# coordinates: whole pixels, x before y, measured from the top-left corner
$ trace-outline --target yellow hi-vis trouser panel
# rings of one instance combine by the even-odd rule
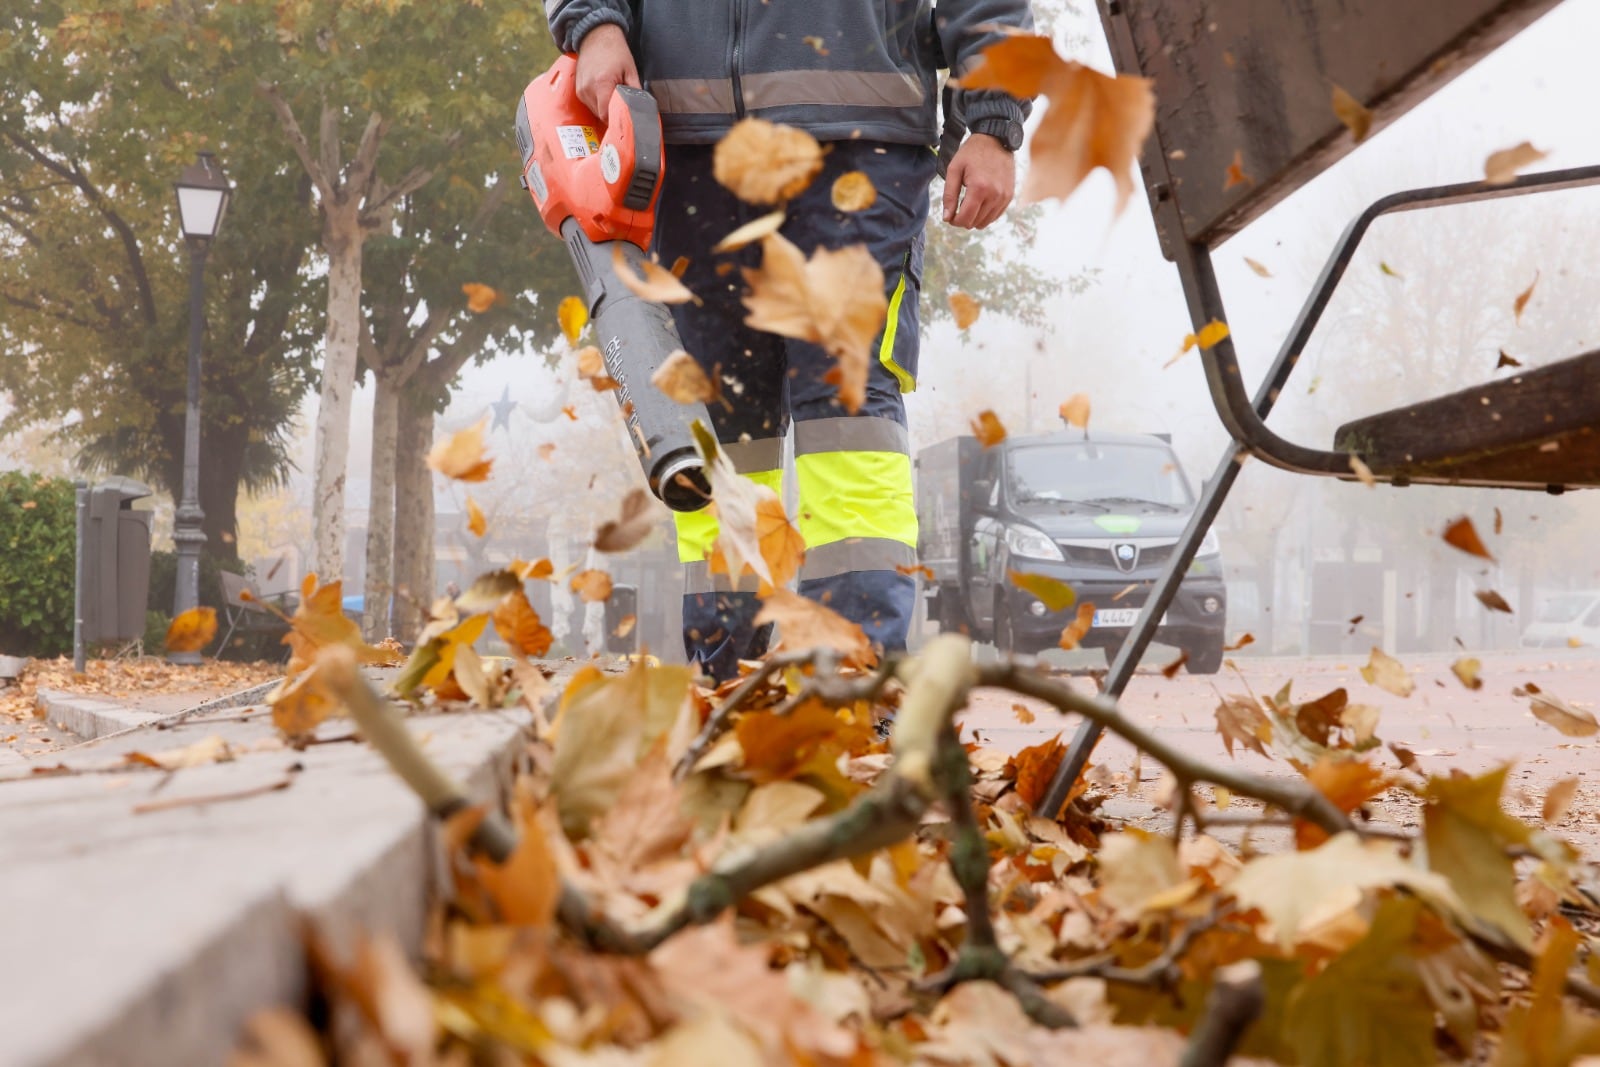
[[[679,560],[686,568],[686,593],[740,590],[755,591],[758,581],[748,574],[736,584],[726,575],[711,575],[707,561],[719,531],[719,522],[710,507],[698,511],[674,513]],[[774,438],[756,441],[725,443],[721,446],[738,471],[751,481],[770,488],[781,497],[783,492],[782,439]]]
[[[799,493],[799,528],[808,550],[799,575],[802,581],[857,571],[886,570],[914,565],[918,530],[913,500],[913,475],[906,429],[892,419],[857,416],[795,422],[796,469]]]

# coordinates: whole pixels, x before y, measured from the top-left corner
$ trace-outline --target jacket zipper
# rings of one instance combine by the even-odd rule
[[[733,28],[731,44],[730,70],[736,119],[742,119],[747,115],[743,98],[740,73],[742,46],[743,18],[743,0],[732,0],[733,14]]]

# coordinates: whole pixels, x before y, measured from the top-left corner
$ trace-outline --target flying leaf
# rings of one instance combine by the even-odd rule
[[[697,360],[686,351],[676,350],[667,357],[652,376],[651,383],[661,392],[677,403],[688,404],[713,400],[719,394]]]
[[[453,601],[453,608],[460,614],[480,614],[492,611],[511,593],[521,588],[523,579],[509,567],[479,574],[464,592],[460,593]]]
[[[1058,647],[1069,651],[1076,648],[1092,627],[1095,610],[1095,603],[1086,601],[1079,604],[1075,617],[1063,630],[1058,640]]]
[[[1500,928],[1524,947],[1531,942],[1530,922],[1515,901],[1513,860],[1506,854],[1507,846],[1529,844],[1531,828],[1501,810],[1500,801],[1508,768],[1504,766],[1476,777],[1429,778],[1423,797],[1424,835],[1428,868],[1445,876],[1472,914]]]
[[[1030,725],[1034,723],[1036,719],[1034,712],[1025,705],[1021,703],[1014,702],[1011,707],[1014,716],[1019,723],[1023,725]]]
[[[1542,805],[1541,816],[1544,823],[1549,824],[1559,822],[1566,814],[1576,796],[1580,781],[1579,777],[1569,777],[1560,780],[1548,788]]]
[[[286,738],[293,742],[313,735],[318,724],[328,718],[344,713],[343,705],[324,685],[318,671],[313,664],[310,668],[288,676],[267,695],[266,702],[271,708],[273,725]]]
[[[578,594],[583,601],[591,603],[603,602],[611,596],[614,584],[608,572],[596,569],[587,569],[574,576],[571,581],[571,589]]]
[[[744,298],[747,326],[821,345],[838,363],[830,379],[836,384],[842,406],[853,415],[865,401],[865,388],[872,346],[884,324],[888,305],[882,270],[865,245],[851,245],[835,250],[818,247],[809,260],[780,233],[762,239],[763,257],[760,269],[744,268],[744,276],[751,290]]]
[[[789,520],[781,498],[770,488],[743,480],[752,486],[753,504],[747,516],[742,514],[737,522],[723,517],[728,515],[726,494],[716,506],[720,528],[710,559],[710,573],[735,575],[745,573],[746,568],[758,577],[758,595],[765,596],[774,588],[784,586],[797,574],[804,557],[805,543],[797,528]],[[731,559],[739,560],[738,571],[732,570]]]
[[[736,123],[716,145],[713,152],[713,174],[716,180],[747,203],[770,204],[792,199],[805,189],[821,170],[823,163],[821,146],[811,134],[799,129],[754,118],[746,118]]]
[[[1452,521],[1445,530],[1442,536],[1445,542],[1463,552],[1493,561],[1494,557],[1485,547],[1475,529],[1474,525],[1469,517],[1463,516]]]
[[[1486,607],[1491,610],[1513,615],[1513,610],[1509,603],[1495,590],[1476,590],[1473,595]]]
[[[576,354],[576,364],[578,376],[589,380],[605,373],[604,359],[598,347],[591,345],[578,350]]]
[[[998,444],[1006,438],[1005,428],[993,411],[985,409],[972,420],[970,425],[973,433],[983,448],[988,448]]]
[[[1391,267],[1384,261],[1380,261],[1379,266],[1380,272],[1386,276],[1404,280],[1402,275]]]
[[[1594,735],[1600,728],[1593,714],[1550,694],[1541,692],[1530,696],[1530,709],[1536,718],[1554,727],[1564,735],[1574,737],[1585,737]]]
[[[963,292],[953,290],[948,297],[948,302],[957,328],[965,330],[975,323],[979,317],[983,306],[973,297]]]
[[[189,608],[172,619],[167,631],[164,646],[166,652],[198,652],[209,644],[216,635],[217,625],[216,610],[211,607]]]
[[[1324,755],[1306,773],[1307,781],[1340,811],[1348,814],[1386,790],[1391,781],[1387,773],[1364,760],[1337,755]],[[1296,819],[1294,825],[1296,848],[1302,850],[1318,847],[1328,839],[1327,833],[1317,826],[1303,819]]]
[[[864,210],[872,206],[876,199],[877,192],[869,177],[865,173],[858,171],[849,171],[836,179],[831,189],[831,197],[834,207],[841,212],[855,212]]]
[[[1062,403],[1059,409],[1060,416],[1070,425],[1086,429],[1089,423],[1091,406],[1087,394],[1080,393],[1074,395]]]
[[[1475,691],[1482,688],[1483,683],[1479,673],[1482,664],[1478,659],[1471,657],[1463,657],[1452,663],[1451,670],[1465,688]]]
[[[1202,349],[1209,349],[1225,338],[1229,336],[1229,327],[1224,323],[1217,320],[1211,320],[1196,334],[1186,334],[1182,345],[1181,352],[1185,353],[1197,346]]]
[[[392,651],[367,645],[361,640],[360,624],[343,613],[342,582],[337,581],[318,586],[315,574],[307,574],[303,582],[301,599],[289,621],[291,630],[282,640],[292,649],[287,673],[293,675],[310,666],[319,650],[334,645],[342,645],[351,649],[363,664],[388,664],[396,659]]]
[[[1587,1013],[1566,1004],[1566,986],[1579,948],[1585,939],[1564,917],[1552,916],[1534,966],[1530,1001],[1519,998],[1508,1008],[1499,1047],[1491,1067],[1543,1067],[1586,1062],[1600,1053],[1600,1023]]]
[[[1398,660],[1374,646],[1371,650],[1368,664],[1359,669],[1364,681],[1401,697],[1409,697],[1415,688],[1415,682]]]
[[[984,49],[980,61],[961,76],[960,87],[967,90],[998,89],[1024,99],[1044,95],[1049,103],[1029,143],[1029,164],[1021,193],[1025,202],[1069,197],[1093,169],[1103,167],[1109,171],[1117,187],[1117,213],[1123,209],[1133,190],[1131,170],[1138,151],[1153,126],[1155,102],[1148,79],[1128,76],[1108,76],[1075,62],[1060,58],[1048,36],[1021,34],[1008,36]]]
[[[742,768],[746,776],[759,783],[764,783],[808,777],[839,786],[836,767],[839,755],[846,751],[863,752],[873,739],[868,723],[848,721],[818,700],[809,700],[782,716],[768,712],[745,713],[737,722],[735,732],[743,753]]]
[[[1242,150],[1236,150],[1235,155],[1225,171],[1223,190],[1225,191],[1239,185],[1251,184],[1255,181],[1243,168]]]
[[[566,296],[558,305],[557,314],[559,325],[569,344],[575,346],[588,321],[588,309],[584,300],[576,296]]]
[[[1505,367],[1518,368],[1522,366],[1522,362],[1508,355],[1504,349],[1500,349],[1498,359],[1494,369],[1498,370]]]
[[[469,494],[464,501],[467,514],[469,531],[476,536],[481,538],[486,534],[487,524],[485,515],[474,499]]]
[[[1268,755],[1264,743],[1270,741],[1272,736],[1272,724],[1254,699],[1237,695],[1225,697],[1215,711],[1218,732],[1221,736],[1228,754],[1233,757],[1235,742],[1264,756]]]
[[[554,572],[553,564],[549,559],[543,558],[536,561],[530,561],[514,560],[508,568],[521,580],[550,579]]]
[[[1484,167],[1486,184],[1495,185],[1508,184],[1514,181],[1519,171],[1545,158],[1549,154],[1532,146],[1530,142],[1524,141],[1510,148],[1495,151],[1487,157]]]
[[[501,294],[492,287],[477,283],[466,283],[461,286],[463,292],[468,297],[468,309],[475,313],[486,312],[502,299]]]
[[[617,276],[628,289],[642,300],[666,304],[687,303],[696,299],[677,277],[652,260],[641,258],[631,263],[624,253],[623,242],[618,242],[613,250],[613,267]],[[633,270],[635,265],[643,272],[643,279]]]
[[[1077,599],[1076,594],[1072,588],[1062,581],[1045,575],[1020,572],[1013,570],[1007,572],[1009,581],[1018,588],[1030,593],[1042,602],[1049,611],[1057,612],[1073,605]]]
[[[1519,324],[1521,316],[1533,293],[1542,272],[1536,270],[1535,278],[1526,289],[1517,296],[1514,302],[1514,319]]]
[[[1368,488],[1376,488],[1377,481],[1369,466],[1357,455],[1351,453],[1348,460],[1350,468],[1356,475],[1359,481]]]
[[[660,512],[652,496],[643,488],[632,488],[622,500],[619,517],[602,523],[595,536],[594,546],[597,550],[610,553],[623,552],[635,546],[655,529],[660,519]]]
[[[1188,662],[1189,654],[1187,650],[1180,649],[1178,656],[1174,659],[1160,668],[1161,674],[1168,679],[1175,678]]]
[[[553,634],[545,626],[523,590],[519,588],[504,599],[494,610],[491,615],[495,631],[515,655],[535,658],[547,654],[553,642]]]
[[[1273,277],[1269,269],[1261,263],[1249,257],[1244,257],[1244,261],[1254,273],[1263,278],[1269,278]]]
[[[488,421],[488,417],[436,444],[427,456],[427,466],[451,479],[466,482],[479,482],[488,480],[493,461],[484,455],[484,431]]]
[[[1224,652],[1236,651],[1256,642],[1253,634],[1247,632],[1239,636],[1233,643],[1224,645]]]
[[[712,253],[722,253],[736,251],[777,232],[785,220],[785,212],[780,209],[759,217],[737,228],[719,241],[712,249]]]
[[[1354,143],[1359,144],[1364,140],[1370,130],[1373,118],[1372,112],[1341,87],[1335,84],[1332,89],[1331,105],[1334,113],[1343,124],[1351,131]]]
[[[875,663],[876,657],[869,639],[860,625],[850,621],[819,602],[779,587],[766,596],[755,621],[759,625],[775,622],[784,648],[794,651],[802,651],[813,648],[828,648],[840,653],[847,661],[863,666]]]

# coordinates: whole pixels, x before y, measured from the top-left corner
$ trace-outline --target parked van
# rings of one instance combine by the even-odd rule
[[[1520,645],[1532,648],[1571,647],[1575,644],[1600,646],[1600,589],[1556,594],[1541,600],[1535,614],[1535,620],[1523,632]]]

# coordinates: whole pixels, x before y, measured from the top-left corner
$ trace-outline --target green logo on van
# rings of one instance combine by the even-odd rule
[[[1141,520],[1136,517],[1127,515],[1107,514],[1098,516],[1094,520],[1095,524],[1108,533],[1115,535],[1129,535],[1137,532],[1141,525]]]

